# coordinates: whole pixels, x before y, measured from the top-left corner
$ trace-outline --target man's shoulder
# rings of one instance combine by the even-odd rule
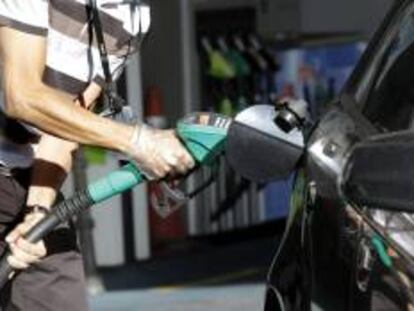
[[[47,33],[48,25],[48,1],[44,0],[26,0],[22,1],[10,0],[0,0],[0,25],[11,27],[23,32],[39,35],[44,35]]]

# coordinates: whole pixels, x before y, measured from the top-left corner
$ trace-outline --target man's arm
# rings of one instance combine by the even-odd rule
[[[45,66],[46,38],[21,32],[12,28],[0,27],[0,51],[3,63],[4,90],[6,97],[6,113],[11,117],[25,121],[38,127],[45,131],[68,140],[86,144],[96,145],[130,154],[134,153],[133,147],[130,142],[134,131],[132,127],[119,124],[97,116],[73,104],[74,100],[73,96],[49,87],[42,82],[42,77]]]
[[[31,206],[39,205],[43,207],[50,208],[55,201],[57,194],[68,174],[72,168],[73,152],[78,148],[78,144],[57,138],[46,134],[42,136],[35,153],[35,161],[32,170],[31,182],[29,187],[26,205]],[[81,100],[76,100],[73,104],[88,110],[92,110],[101,92],[100,86],[92,82],[86,90],[81,95]]]
[[[179,142],[173,131],[163,131],[147,130],[124,125],[99,117],[88,111],[73,105],[73,97],[65,93],[49,87],[42,82],[42,77],[45,65],[46,38],[25,33],[6,27],[0,27],[0,53],[3,63],[4,88],[6,97],[6,113],[10,116],[30,123],[49,133],[74,142],[99,146],[123,152],[129,155],[140,164],[141,168],[155,177],[161,178],[170,173],[183,172],[190,168],[194,165],[193,159]]]
[[[43,134],[39,143],[36,147],[35,160],[32,170],[31,181],[26,202],[26,207],[40,206],[47,209],[51,208],[55,201],[58,192],[71,169],[72,165],[72,153],[77,149],[78,145],[74,143],[57,138],[47,134]],[[13,254],[8,259],[9,263],[16,269],[23,269],[28,268],[30,264],[36,262],[47,254],[46,248],[43,241],[34,244],[30,243],[23,239],[23,235],[29,231],[38,221],[44,217],[43,212],[39,212],[34,209],[26,216],[23,222],[10,232],[6,239]],[[92,108],[101,91],[100,87],[93,82],[82,94],[82,100],[74,103],[75,105],[82,106],[86,109]]]
[[[50,208],[55,201],[57,193],[61,187],[72,167],[72,153],[77,149],[78,144],[62,140],[53,136],[47,134],[42,136],[37,149],[35,161],[33,166],[31,182],[28,193],[26,206],[32,206],[39,205],[48,208]]]
[[[33,167],[31,183],[28,194],[26,206],[31,207],[37,205],[50,209],[55,201],[58,189],[60,189],[72,165],[72,152],[77,148],[77,144],[59,139],[55,137],[45,134],[42,137],[37,147],[35,162]],[[24,269],[28,268],[30,264],[37,262],[47,254],[46,248],[43,241],[38,242],[34,244],[28,242],[21,237],[45,216],[42,212],[37,212],[33,210],[25,217],[24,221],[15,228],[6,238],[12,253],[8,258],[9,263],[16,269]]]

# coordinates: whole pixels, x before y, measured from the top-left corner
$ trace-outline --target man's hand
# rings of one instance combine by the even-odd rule
[[[19,225],[6,237],[6,241],[9,245],[12,255],[8,257],[8,261],[11,266],[16,269],[24,269],[28,268],[32,264],[38,262],[41,258],[45,257],[47,253],[43,240],[35,244],[30,243],[23,238],[24,234],[25,234],[46,215],[40,212],[32,212],[25,217],[24,221]]]
[[[28,192],[27,202],[27,206],[33,206],[38,204],[42,206],[51,206],[55,200],[57,191],[61,186],[72,165],[72,152],[77,148],[77,144],[59,139],[50,135],[44,134],[36,150],[36,160],[33,168],[32,175],[31,185]],[[8,258],[9,263],[16,269],[25,269],[31,264],[37,262],[46,255],[46,248],[42,241],[34,244],[27,241],[21,237],[27,232],[43,217],[43,213],[33,212],[26,216],[24,222],[15,228],[8,236],[5,240],[8,242],[13,255]],[[92,109],[101,91],[100,86],[92,82],[81,96],[75,101],[75,105],[80,106],[86,109]],[[44,163],[54,165],[56,169],[49,168],[45,170]]]
[[[180,142],[173,130],[157,130],[144,125],[138,128],[133,139],[133,143],[135,147],[133,156],[139,166],[148,177],[158,179],[165,177],[168,175],[173,176],[186,173],[186,172],[194,167],[195,163],[192,157]]]

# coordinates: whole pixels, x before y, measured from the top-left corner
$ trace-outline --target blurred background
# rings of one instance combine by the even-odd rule
[[[162,128],[173,127],[179,118],[193,111],[215,111],[231,116],[253,104],[268,104],[283,96],[304,97],[310,104],[310,112],[314,118],[321,114],[340,90],[361,55],[369,39],[392,3],[386,0],[146,0],[151,27],[139,54],[132,57],[125,73],[118,82],[118,91],[126,99],[143,121]],[[264,185],[248,183],[230,169],[222,158],[217,181],[189,204],[166,219],[161,218],[153,211],[151,197],[155,189],[153,185],[144,185],[102,204],[81,218],[78,222],[93,310],[106,311],[164,310],[197,311],[263,310],[266,273],[284,229],[291,188],[291,178],[286,181]],[[99,149],[85,148],[78,156],[74,173],[65,184],[65,193],[69,194],[86,182],[94,180],[121,165],[113,154]],[[202,171],[189,181],[189,188],[208,176],[209,171]]]

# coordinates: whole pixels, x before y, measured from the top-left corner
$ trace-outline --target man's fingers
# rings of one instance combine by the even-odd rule
[[[186,173],[189,170],[193,168],[195,164],[193,159],[187,152],[183,151],[178,151],[174,154],[170,155],[170,156],[167,160],[167,162],[171,165],[175,172],[182,174]]]
[[[172,141],[169,152],[165,157],[168,163],[173,167],[175,172],[182,174],[191,169],[195,166],[195,162],[193,158],[187,150],[178,139],[174,136],[175,137],[171,137]]]
[[[19,269],[20,270],[28,268],[29,266],[28,264],[19,260],[15,257],[13,256],[9,256],[7,259],[8,263],[15,269]]]
[[[188,151],[176,137],[176,145],[174,149],[175,150],[175,154],[177,158],[178,162],[177,164],[180,168],[180,172],[182,172],[181,168],[183,168],[183,170],[188,170],[194,168],[195,164],[194,158],[191,155]]]
[[[180,160],[183,164],[186,170],[189,170],[194,168],[195,166],[195,161],[193,157],[191,156],[189,152],[185,151],[183,152],[182,152],[180,156]]]
[[[12,253],[13,257],[15,257],[18,261],[23,262],[29,265],[29,264],[40,261],[39,260],[39,256],[36,256],[28,253],[24,251],[19,247],[16,244],[12,243],[14,244],[10,244],[10,249]]]
[[[20,224],[11,232],[7,235],[5,239],[7,243],[16,243],[19,238],[24,236],[31,228],[41,220],[44,216],[43,214],[34,213],[30,213],[25,217],[24,222]]]
[[[6,236],[5,241],[8,243],[13,243],[20,237],[20,233],[19,233],[15,230],[14,230]]]
[[[152,168],[142,168],[145,175],[151,179],[152,180],[158,180],[163,178],[167,175],[169,170],[167,166],[161,162],[160,163],[152,164],[150,167]]]
[[[168,151],[166,151],[166,155],[157,155],[154,160],[155,161],[156,171],[157,174],[159,179],[161,179],[165,177],[171,172],[174,165],[171,163],[171,159],[168,159]]]
[[[46,256],[47,253],[46,248],[43,242],[43,241],[38,242],[35,244],[31,243],[26,240],[22,238],[20,238],[16,243],[17,246],[23,251],[31,255],[38,257],[42,257]]]
[[[96,104],[96,100],[99,96],[101,92],[102,88],[97,84],[93,81],[80,96],[75,102],[82,107],[90,110],[93,109],[94,105]]]
[[[179,174],[186,174],[184,173],[188,170],[187,165],[184,160],[183,157],[183,155],[177,157],[176,164],[174,167],[176,173]]]
[[[171,152],[168,152],[163,156],[164,160],[168,165],[172,167],[176,167],[179,163],[179,160],[176,154]]]
[[[26,228],[25,224],[20,224],[11,232],[8,235],[5,240],[9,243],[14,243],[21,237],[25,234],[26,230]]]
[[[41,219],[45,216],[41,214],[30,214],[25,217],[24,222],[20,224],[6,237],[6,241],[9,245],[10,250],[12,255],[8,257],[8,261],[11,266],[16,269],[26,269],[30,264],[40,261],[38,260],[46,255],[46,250],[45,246],[43,242],[39,242],[35,244],[29,242],[23,238],[26,233]]]
[[[172,168],[169,164],[165,163],[164,164],[160,164],[159,168],[157,170],[158,178],[161,179],[165,178],[167,175],[171,173],[172,169]]]
[[[184,174],[195,166],[195,161],[178,139],[175,130],[158,130],[142,127],[140,134],[139,139],[136,143],[137,151],[136,158],[138,165],[142,168],[145,173],[154,179],[161,179],[167,176],[172,176],[180,174]]]
[[[44,215],[39,213],[30,213],[25,217],[24,222],[27,223],[32,226],[37,223],[43,218],[44,218]]]
[[[83,95],[85,100],[86,108],[91,110],[96,102],[96,100],[99,96],[102,90],[101,86],[94,82],[92,82],[87,88],[84,92]]]

